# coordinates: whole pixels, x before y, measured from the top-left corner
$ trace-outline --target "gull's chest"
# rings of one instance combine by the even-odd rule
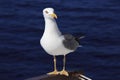
[[[61,43],[61,39],[59,37],[55,36],[50,36],[52,37],[48,36],[44,36],[41,38],[41,42],[40,40],[42,47],[46,50],[52,50],[57,48]]]
[[[44,44],[50,46],[55,45],[52,43],[57,43],[58,40],[60,40],[56,37],[50,36],[52,37],[42,37],[41,42],[41,44]]]

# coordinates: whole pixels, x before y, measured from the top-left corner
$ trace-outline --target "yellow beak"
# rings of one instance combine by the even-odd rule
[[[49,15],[53,16],[52,17],[57,19],[57,15],[54,13]]]

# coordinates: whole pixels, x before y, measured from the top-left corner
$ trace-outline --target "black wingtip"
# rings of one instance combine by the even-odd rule
[[[76,37],[75,39],[80,45],[80,41],[78,40],[85,38],[85,36],[79,36],[81,37]]]

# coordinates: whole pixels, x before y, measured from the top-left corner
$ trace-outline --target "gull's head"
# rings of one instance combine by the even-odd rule
[[[56,18],[57,20],[57,15],[54,13],[54,9],[52,8],[46,8],[43,10],[43,14],[45,18],[52,18],[50,19]]]

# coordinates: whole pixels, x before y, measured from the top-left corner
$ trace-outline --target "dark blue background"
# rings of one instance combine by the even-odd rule
[[[83,39],[82,38],[81,43],[83,46],[82,48],[78,48],[76,52],[72,53],[67,56],[67,70],[72,71],[80,71],[84,72],[86,76],[88,76],[94,80],[120,80],[120,0],[0,0],[0,80],[21,80],[32,77],[42,75],[48,72],[53,70],[52,60],[52,56],[48,55],[42,48],[39,43],[39,41],[43,33],[44,27],[44,21],[42,13],[42,10],[47,7],[52,7],[56,10],[55,11],[58,16],[57,22],[61,31],[64,33],[70,33],[74,35],[84,35],[87,37]],[[58,69],[61,70],[62,68],[62,56],[58,57]]]

